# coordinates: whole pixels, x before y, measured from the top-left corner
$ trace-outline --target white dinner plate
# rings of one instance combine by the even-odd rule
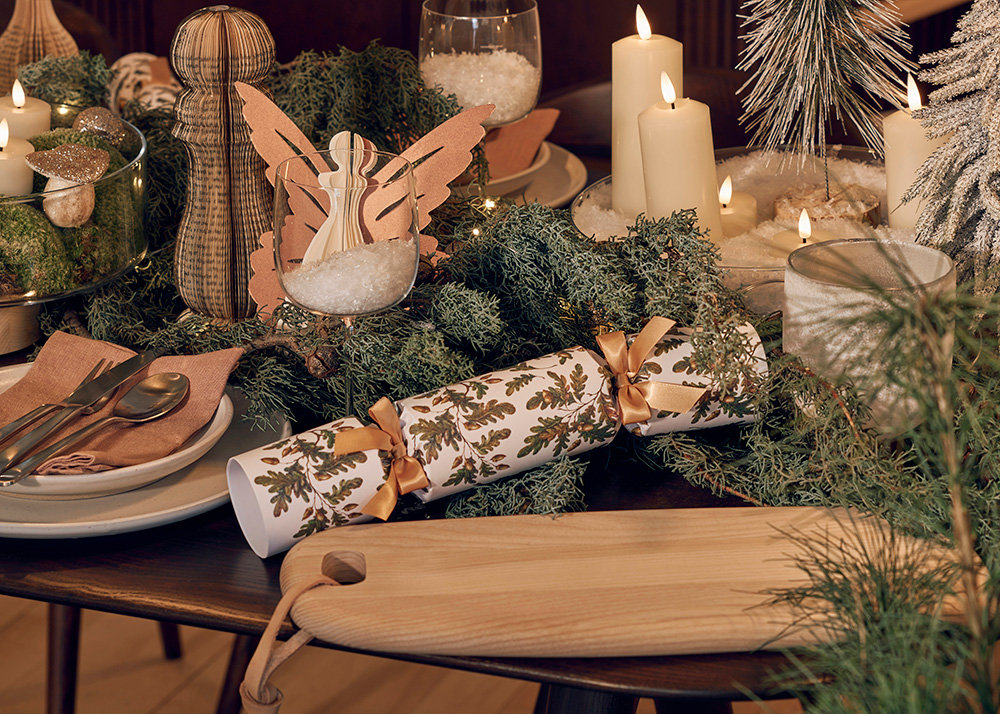
[[[146,487],[115,495],[82,500],[48,500],[0,498],[0,537],[42,539],[89,537],[130,532],[167,524],[195,516],[229,501],[226,476],[226,464],[231,456],[262,446],[290,435],[291,429],[288,421],[282,421],[262,431],[237,418],[214,446],[198,461]],[[243,411],[236,394],[236,413]]]
[[[504,195],[519,204],[536,202],[556,208],[566,206],[586,185],[587,177],[586,168],[580,159],[567,150],[557,145],[545,142],[549,149],[549,158],[532,176],[528,184]]]
[[[210,422],[191,437],[183,447],[161,458],[148,462],[94,473],[34,475],[8,487],[0,488],[0,497],[9,497],[54,500],[78,499],[100,497],[120,493],[145,486],[192,463],[205,454],[223,435],[231,422],[233,414],[233,403],[224,393]],[[29,371],[31,364],[20,364],[0,369],[0,394],[10,388]]]

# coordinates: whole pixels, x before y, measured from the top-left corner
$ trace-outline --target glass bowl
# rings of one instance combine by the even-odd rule
[[[541,45],[537,0],[425,0],[422,7],[418,57],[422,75],[429,86],[439,85],[455,97],[464,109],[487,103],[496,105],[494,113],[483,123],[487,129],[516,122],[526,116],[536,106],[541,84]]]
[[[580,234],[600,240],[606,240],[611,235],[625,235],[633,219],[611,211],[611,177],[607,176],[586,187],[573,201],[570,208],[571,220]],[[785,265],[719,264],[720,269],[725,271],[724,282],[729,287],[750,292],[760,304],[761,310],[780,309],[780,300],[776,299],[777,289],[783,280]],[[862,147],[838,145],[831,145],[827,147],[828,159],[843,159],[863,164],[881,167],[881,163],[871,151]],[[759,151],[748,147],[730,147],[717,150],[715,156],[718,163]],[[808,161],[823,162],[820,157],[807,157]],[[764,208],[760,220],[770,220]]]
[[[147,145],[145,138],[137,128],[125,121],[126,137],[118,148],[122,158],[113,155],[111,167],[118,166],[94,182],[94,208],[90,216],[80,227],[59,228],[48,218],[43,203],[72,198],[79,186],[47,191],[40,190],[24,195],[0,197],[0,307],[40,303],[63,298],[93,290],[114,280],[137,264],[145,255],[147,246],[144,233]],[[35,190],[43,187],[46,179],[35,173]]]

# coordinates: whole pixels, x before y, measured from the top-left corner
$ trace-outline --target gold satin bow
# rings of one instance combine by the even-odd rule
[[[394,509],[398,496],[428,486],[429,482],[420,461],[406,453],[400,421],[393,403],[385,396],[369,409],[369,414],[378,427],[370,426],[343,431],[336,435],[334,445],[334,456],[374,449],[389,452],[391,457],[389,476],[384,484],[360,511],[386,521]]]
[[[655,346],[674,325],[674,321],[661,317],[653,317],[640,332],[629,347],[623,331],[597,335],[597,342],[614,376],[614,385],[617,389],[617,399],[623,425],[647,421],[652,415],[652,409],[681,413],[689,412],[701,397],[707,392],[707,388],[651,381],[633,384],[632,381]]]

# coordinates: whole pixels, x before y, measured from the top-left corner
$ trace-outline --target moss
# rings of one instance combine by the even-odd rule
[[[78,144],[107,151],[109,155],[109,167],[106,173],[111,173],[126,165],[128,162],[118,149],[101,137],[69,128],[58,128],[28,139],[36,151],[42,151],[52,149],[64,144]],[[34,179],[33,191],[37,192],[42,191],[48,178],[36,173]]]
[[[107,182],[100,183],[95,186],[95,206],[92,216],[92,222],[104,228],[124,240],[131,240],[137,222],[136,210],[128,184],[130,180],[127,176]]]
[[[121,234],[116,234],[99,225],[87,225],[77,228],[62,229],[61,233],[68,257],[75,266],[74,275],[76,282],[81,285],[92,283],[116,272],[128,261],[130,254],[127,238]]]
[[[25,204],[0,205],[0,263],[8,266],[21,290],[33,290],[40,295],[58,293],[75,287],[71,262],[58,232],[41,212]]]

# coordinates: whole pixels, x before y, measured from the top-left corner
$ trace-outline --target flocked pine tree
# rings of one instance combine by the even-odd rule
[[[923,206],[916,228],[919,242],[939,248],[954,257],[960,280],[973,280],[978,294],[996,293],[1000,287],[1000,117],[1000,0],[975,0],[970,9],[960,20],[950,48],[923,56],[920,62],[933,66],[919,75],[924,80],[940,86],[929,94],[930,104],[918,114],[928,135],[934,137],[951,136],[923,165],[904,200],[923,200]]]
[[[901,79],[911,65],[899,51],[910,49],[895,4],[882,0],[746,0],[742,5],[746,45],[738,68],[753,73],[741,90],[744,114],[740,119],[753,134],[751,144],[769,149],[789,144],[797,154],[822,154],[831,117],[855,126],[871,149],[881,155],[882,147],[877,100],[885,99],[897,104],[902,91]]]

